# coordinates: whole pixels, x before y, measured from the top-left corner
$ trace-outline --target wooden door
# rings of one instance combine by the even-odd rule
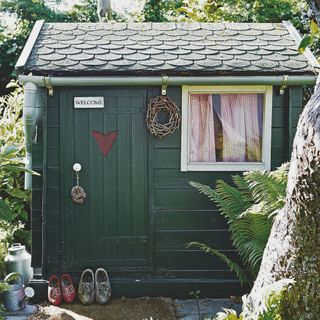
[[[148,170],[147,139],[145,125],[146,91],[134,89],[126,90],[110,89],[74,90],[66,91],[61,114],[61,121],[62,183],[62,209],[65,217],[64,230],[64,239],[65,243],[64,258],[65,267],[75,269],[79,268],[105,266],[112,270],[136,270],[147,269],[149,265],[148,248],[149,239],[148,234],[148,187],[147,174]],[[92,135],[93,130],[104,133],[119,129],[118,135],[109,154],[105,157],[102,153],[96,141]],[[86,190],[87,198],[83,204],[75,204],[70,197],[70,191],[76,180],[72,167],[74,163],[80,163],[82,167],[80,174],[80,185]],[[75,96],[81,97],[104,96],[104,109],[74,109],[73,100]]]

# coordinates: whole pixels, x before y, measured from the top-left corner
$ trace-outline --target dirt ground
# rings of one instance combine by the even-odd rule
[[[63,304],[59,308],[51,306],[41,306],[39,313],[29,318],[29,320],[42,320],[46,319],[51,320],[91,320],[154,320],[175,320],[175,309],[173,301],[168,298],[153,298],[145,297],[143,298],[130,298],[112,299],[108,304],[104,305],[93,304],[89,306],[85,306],[77,302],[70,305]]]

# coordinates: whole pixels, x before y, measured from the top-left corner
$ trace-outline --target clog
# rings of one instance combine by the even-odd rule
[[[60,283],[59,279],[56,275],[52,275],[51,277],[50,275],[48,286],[48,299],[50,303],[56,306],[61,304],[62,300],[62,296]]]
[[[78,291],[78,296],[81,303],[86,305],[91,304],[94,302],[95,294],[94,290],[95,286],[94,281],[94,274],[92,270],[91,269],[87,269],[83,271],[83,272],[80,279]]]
[[[76,295],[76,291],[74,286],[73,283],[71,276],[67,274],[62,274],[60,278],[60,282],[61,286],[63,300],[68,304],[72,303],[75,299]]]
[[[98,268],[95,273],[95,296],[96,302],[100,304],[104,304],[108,302],[110,300],[111,294],[111,287],[109,278],[107,272],[102,268]]]

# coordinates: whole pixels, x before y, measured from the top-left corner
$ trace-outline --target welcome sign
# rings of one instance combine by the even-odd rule
[[[74,108],[104,108],[104,97],[74,97]]]

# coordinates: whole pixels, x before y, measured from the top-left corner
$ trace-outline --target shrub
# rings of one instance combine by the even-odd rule
[[[28,221],[28,209],[30,202],[30,192],[23,190],[23,171],[25,171],[23,158],[25,154],[24,145],[24,136],[22,115],[23,99],[23,92],[16,82],[11,82],[8,87],[14,89],[11,93],[0,98],[0,192],[0,261],[3,261],[3,257],[6,253],[9,245],[16,240],[23,242],[30,246],[30,232],[24,229],[25,225]],[[3,274],[3,267],[0,263],[0,275]]]
[[[237,175],[233,176],[234,187],[221,180],[217,181],[215,190],[206,185],[196,182],[190,182],[199,192],[208,196],[211,201],[215,202],[219,209],[221,214],[227,219],[232,241],[241,258],[243,265],[249,272],[249,278],[254,279],[259,271],[260,266],[264,249],[266,245],[271,229],[273,217],[284,205],[287,180],[288,164],[285,164],[276,170],[271,172],[265,171],[256,171],[246,172],[243,176]],[[242,283],[247,281],[246,272],[239,266],[222,254],[204,244],[194,243],[190,243],[209,253],[214,254],[227,263],[231,270],[235,271]]]

